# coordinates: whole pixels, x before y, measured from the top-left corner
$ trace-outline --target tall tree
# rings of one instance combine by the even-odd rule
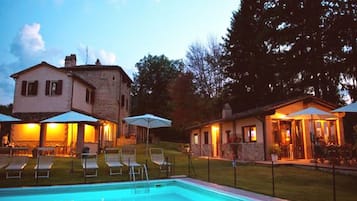
[[[193,74],[193,80],[198,94],[203,97],[208,98],[215,98],[220,97],[222,92],[223,86],[223,75],[221,65],[221,59],[223,50],[220,44],[214,38],[210,38],[207,46],[197,42],[190,45],[188,50],[186,54],[186,58],[185,62],[186,70]]]
[[[170,101],[170,97],[168,89],[169,84],[177,77],[179,70],[183,68],[183,62],[179,60],[169,60],[165,55],[157,56],[148,55],[143,58],[135,65],[138,70],[138,73],[134,75],[133,94],[133,114],[149,113],[153,113],[157,115],[161,115],[167,117],[171,114],[172,108]]]
[[[297,96],[305,94],[311,94],[334,103],[339,103],[341,86],[351,92],[357,89],[355,77],[356,73],[356,60],[354,56],[356,49],[356,16],[357,2],[346,0],[322,0],[318,1],[300,0],[283,1],[275,0],[256,0],[254,1],[242,1],[240,10],[233,14],[232,22],[225,40],[225,53],[224,60],[226,76],[229,80],[227,93],[232,96],[233,102],[238,104],[237,109],[245,109],[275,101],[290,96]],[[354,81],[340,86],[341,78]]]
[[[222,69],[222,65],[221,58],[222,60],[223,49],[216,39],[210,38],[207,45],[202,44],[197,42],[192,44],[186,54],[185,65],[185,70],[193,75],[193,82],[195,89],[195,94],[199,97],[197,101],[198,105],[198,109],[200,114],[198,118],[202,121],[217,118],[219,118],[219,112],[223,102],[222,98],[224,83],[224,77]]]
[[[185,73],[181,72],[177,77],[171,84],[169,88],[170,97],[172,104],[173,109],[171,115],[173,122],[173,126],[181,130],[182,130],[186,127],[191,125],[199,119],[200,112],[198,112],[199,108],[198,107],[198,99],[193,83],[193,74],[188,72],[189,73]]]

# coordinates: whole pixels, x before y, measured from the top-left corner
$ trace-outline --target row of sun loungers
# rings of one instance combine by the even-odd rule
[[[123,147],[121,151],[116,148],[107,148],[104,153],[105,162],[109,169],[109,175],[122,175],[122,167],[128,166],[130,178],[136,174],[139,174],[143,177],[144,166],[136,161],[136,149],[131,147]],[[34,167],[34,174],[35,178],[49,178],[54,161],[54,156],[52,153],[52,148],[48,147],[37,148],[37,154],[36,163]],[[28,156],[14,156],[0,155],[0,169],[5,167],[6,174],[6,178],[20,178],[24,169],[28,162]],[[82,153],[81,162],[85,178],[86,177],[96,177],[98,174],[97,154],[93,153]],[[151,161],[159,167],[160,171],[171,171],[171,165],[164,157],[163,149],[159,148],[150,148],[150,155]]]
[[[129,146],[130,147],[124,147],[120,150],[116,148],[109,148],[105,149],[104,155],[106,164],[109,168],[109,175],[121,175],[123,171],[121,170],[124,166],[128,167],[129,171],[130,179],[135,175],[139,175],[144,176],[143,174],[144,168],[143,164],[138,163],[136,159],[136,149]],[[84,177],[93,177],[97,176],[98,165],[97,162],[97,156],[94,154],[90,154],[84,153],[86,154],[82,154],[82,165],[84,172]],[[159,166],[160,171],[166,171],[171,172],[171,163],[168,162],[164,156],[163,149],[159,148],[150,148],[150,154],[151,162]]]

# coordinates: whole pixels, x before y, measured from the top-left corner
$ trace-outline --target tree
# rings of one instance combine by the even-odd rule
[[[240,11],[234,12],[231,22],[231,26],[228,30],[228,34],[224,39],[224,52],[223,60],[225,76],[228,81],[226,85],[226,99],[229,99],[233,108],[238,111],[254,107],[259,105],[266,104],[273,96],[269,96],[275,73],[274,66],[270,64],[270,59],[266,53],[269,46],[267,45],[264,37],[266,32],[266,28],[262,20],[263,10],[264,6],[263,2],[257,1],[242,1]]]
[[[134,75],[133,94],[133,114],[151,113],[165,117],[169,117],[172,110],[172,107],[168,89],[169,84],[177,77],[179,70],[183,68],[183,62],[179,60],[169,60],[165,55],[157,56],[148,55],[142,59],[135,65],[138,70],[138,73]]]
[[[357,30],[356,25],[357,19],[356,15],[357,3],[347,0],[323,0],[319,1],[299,0],[284,1],[274,0],[242,1],[240,10],[234,13],[225,41],[224,67],[226,78],[230,81],[227,85],[227,94],[238,109],[246,109],[262,105],[293,96],[300,96],[304,94],[311,94],[337,104],[340,100],[341,88],[357,95],[356,74],[356,34]]]
[[[201,96],[207,98],[216,98],[221,96],[223,88],[224,81],[223,74],[221,66],[221,58],[223,50],[220,44],[215,39],[211,38],[210,39],[207,47],[197,42],[190,45],[188,50],[186,54],[185,66],[187,71],[191,72],[193,75],[193,81],[197,91],[196,92]]]
[[[186,127],[191,125],[199,119],[200,112],[198,112],[198,98],[195,93],[195,89],[193,83],[193,74],[189,72],[187,73],[181,72],[177,77],[171,84],[169,88],[170,97],[172,104],[173,109],[171,115],[173,123],[173,126],[183,131]]]
[[[10,105],[0,105],[0,113],[10,115],[12,114],[13,104],[8,104]]]
[[[195,94],[198,96],[197,100],[197,107],[196,111],[199,110],[199,115],[197,120],[203,121],[218,118],[220,109],[222,107],[223,103],[222,97],[224,84],[224,77],[222,69],[222,64],[221,60],[223,51],[222,46],[214,39],[210,37],[207,47],[197,42],[192,44],[186,54],[185,67],[186,71],[192,74],[193,78],[193,82],[195,90]]]

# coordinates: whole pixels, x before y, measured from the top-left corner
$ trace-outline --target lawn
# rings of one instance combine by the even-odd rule
[[[275,176],[275,196],[291,200],[318,201],[333,200],[332,174],[328,172],[319,170],[300,168],[289,166],[277,166],[274,168]],[[128,181],[129,177],[126,168],[123,175],[109,176],[109,169],[105,166],[103,153],[98,157],[99,163],[99,167],[98,177],[92,178],[84,178],[79,159],[65,158],[56,158],[55,163],[52,170],[50,179],[34,179],[34,168],[35,160],[31,158],[25,169],[22,179],[5,179],[5,173],[4,168],[0,170],[1,187],[33,186],[50,185],[58,185],[88,183]],[[234,187],[234,171],[231,161],[216,160],[199,158],[192,158],[192,164],[193,168],[188,169],[188,156],[179,151],[180,144],[170,143],[163,143],[150,146],[161,147],[165,149],[165,153],[174,164],[173,174],[178,175],[189,175],[194,178],[215,183]],[[239,164],[236,171],[237,175],[236,187],[243,189],[268,195],[272,195],[272,173],[270,165]],[[357,197],[357,191],[355,190],[357,185],[357,176],[352,176],[336,174],[336,196],[337,200],[346,201],[354,201]],[[166,173],[160,173],[157,166],[146,160],[145,151],[145,145],[136,145],[137,151],[137,161],[141,163],[147,162],[149,169],[149,175],[150,179],[166,178]],[[71,169],[73,163],[73,171]],[[208,166],[210,167],[208,172]]]

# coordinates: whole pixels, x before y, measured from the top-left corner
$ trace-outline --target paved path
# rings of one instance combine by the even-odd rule
[[[323,163],[315,163],[308,159],[302,159],[300,160],[279,160],[276,162],[274,162],[274,164],[279,165],[289,165],[301,167],[314,168],[331,171],[332,169],[332,165],[326,162],[322,164]],[[347,166],[335,166],[336,173],[337,172],[339,172],[344,174],[355,175],[357,176],[357,164],[353,164],[355,165]],[[271,165],[271,161],[256,161],[257,164],[262,164]]]

